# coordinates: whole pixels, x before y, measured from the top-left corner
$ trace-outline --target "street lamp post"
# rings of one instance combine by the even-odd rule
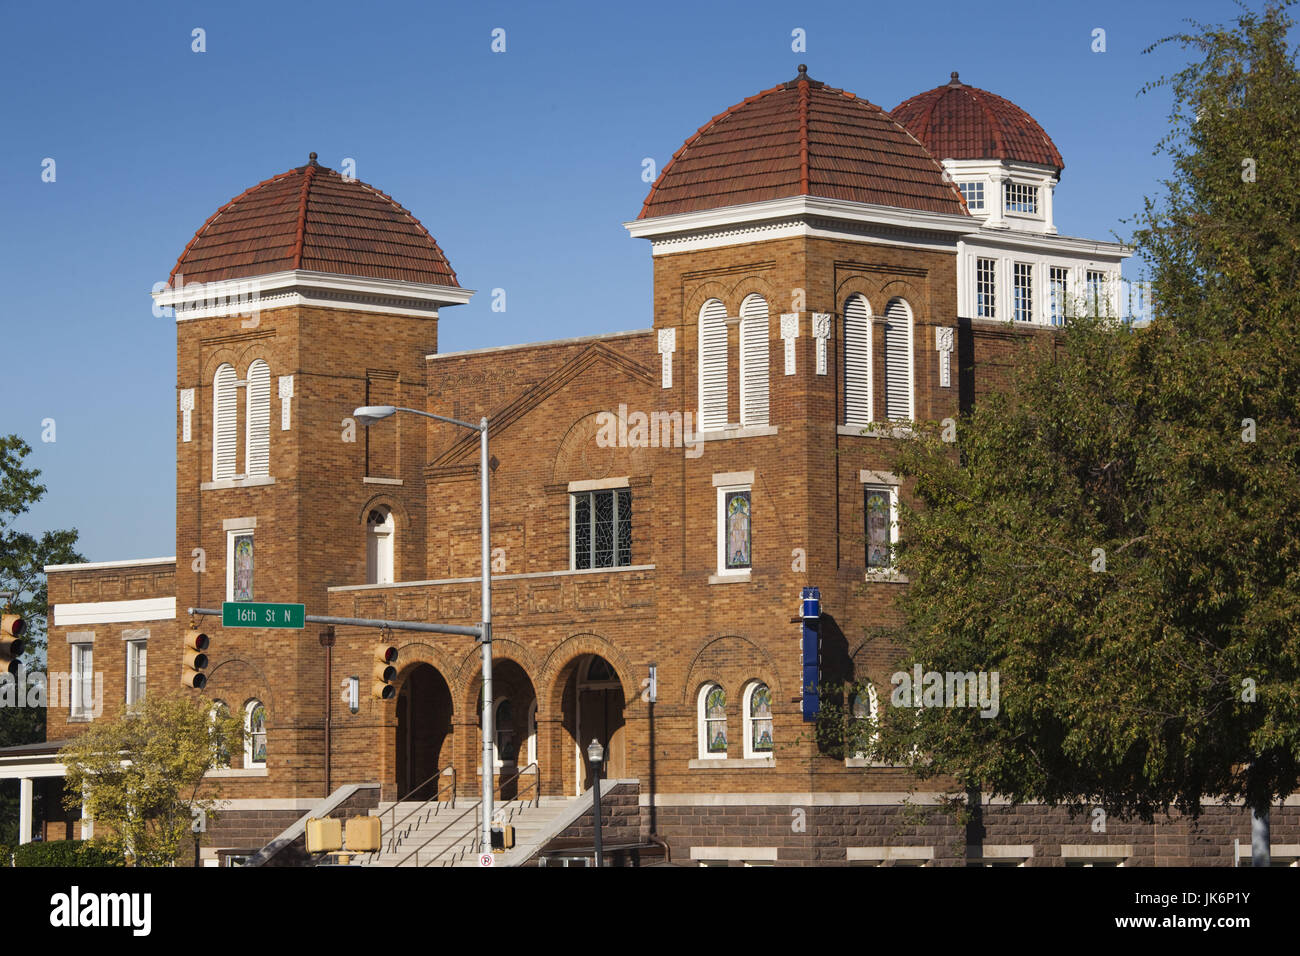
[[[600,787],[601,767],[603,762],[604,750],[598,739],[594,738],[588,748],[588,757],[593,769],[593,818],[595,867],[602,867],[602,859]]]
[[[491,559],[489,539],[490,529],[488,419],[482,416],[479,425],[410,408],[390,406],[367,406],[355,409],[353,416],[361,424],[367,427],[400,411],[440,421],[478,432],[480,436],[481,488],[481,633],[483,685],[482,734],[482,807],[480,837],[481,852],[490,852],[494,793],[492,686],[490,563]]]

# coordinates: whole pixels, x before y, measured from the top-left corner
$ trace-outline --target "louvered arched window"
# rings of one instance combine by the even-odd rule
[[[886,311],[884,333],[886,355],[885,382],[886,412],[889,420],[909,420],[914,419],[912,351],[912,311],[904,299],[896,298],[889,301]]]
[[[258,359],[249,366],[247,377],[247,395],[245,473],[249,476],[269,476],[270,395],[270,378],[269,367],[265,361]]]
[[[844,309],[845,414],[845,423],[849,425],[865,425],[873,421],[872,373],[871,369],[872,351],[871,345],[872,319],[870,305],[864,296],[856,294],[847,298]]]
[[[769,420],[769,356],[770,322],[768,304],[762,296],[752,293],[742,301],[740,312],[740,390],[741,424],[747,427],[768,425]]]
[[[700,344],[699,377],[699,430],[720,430],[727,424],[728,399],[727,390],[727,341],[726,308],[720,300],[710,298],[701,309],[699,323]]]
[[[236,376],[235,369],[230,364],[221,364],[215,373],[213,392],[213,462],[212,475],[214,480],[234,477],[236,465],[237,433]]]

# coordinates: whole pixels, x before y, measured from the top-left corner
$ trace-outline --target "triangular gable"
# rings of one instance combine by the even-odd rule
[[[659,378],[656,370],[598,342],[593,343],[550,375],[509,402],[489,414],[490,434],[496,435],[507,429],[549,398],[564,389],[574,380],[597,364],[603,364],[652,386],[658,384]],[[479,437],[468,432],[428,465],[428,469],[440,469],[476,462],[479,451]]]

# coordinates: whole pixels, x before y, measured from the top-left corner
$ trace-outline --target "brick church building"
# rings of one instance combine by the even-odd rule
[[[590,740],[603,744],[608,847],[639,848],[691,865],[1232,864],[1251,833],[1248,814],[1236,808],[1209,812],[1200,826],[1112,824],[1103,833],[1048,808],[989,804],[974,830],[937,811],[918,821],[904,803],[935,804],[904,769],[820,750],[804,717],[799,598],[805,586],[821,591],[821,672],[867,684],[849,706],[862,715],[888,703],[893,659],[865,630],[895,620],[894,600],[909,583],[893,566],[902,484],[888,464],[910,421],[954,418],[1003,380],[1024,337],[1053,335],[1071,295],[1118,312],[1122,245],[1058,233],[1052,202],[1065,163],[1047,133],[1020,108],[957,77],[888,111],[800,72],[752,96],[702,125],[664,167],[627,232],[650,243],[654,327],[508,347],[439,352],[439,320],[472,296],[427,228],[389,195],[311,160],[254,186],[216,210],[184,248],[156,302],[174,310],[177,330],[175,557],[49,567],[49,670],[73,673],[72,700],[49,711],[48,743],[0,752],[0,775],[22,778],[27,828],[34,789],[61,790],[57,746],[93,719],[93,675],[101,674],[105,716],[148,695],[179,691],[187,610],[243,601],[303,603],[311,615],[476,625],[480,606],[478,437],[450,425],[402,413],[366,427],[352,416],[358,405],[400,405],[490,425],[495,753],[499,805],[518,821],[523,839],[506,863],[572,862],[556,849],[590,843]],[[217,777],[228,805],[202,850],[210,862],[284,862],[307,816],[384,811],[386,841],[403,832],[402,862],[437,866],[465,853],[424,837],[431,816],[471,835],[481,773],[480,652],[474,638],[312,624],[301,630],[225,629],[210,617],[206,696],[245,719],[249,743]],[[383,639],[399,647],[394,699],[371,693],[375,646]],[[93,833],[93,821],[65,818],[52,806],[42,828],[47,840]],[[1300,842],[1293,807],[1274,815],[1274,843]],[[416,834],[401,819],[422,806]]]

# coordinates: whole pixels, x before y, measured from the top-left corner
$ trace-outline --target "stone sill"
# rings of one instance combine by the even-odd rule
[[[837,435],[846,436],[877,438],[895,438],[904,439],[916,437],[914,431],[906,426],[892,426],[878,423],[863,425],[837,425]]]
[[[204,776],[216,778],[243,778],[268,777],[269,773],[266,767],[261,768],[219,768],[208,771]]]
[[[869,583],[887,583],[908,584],[910,580],[907,575],[891,570],[869,570],[865,572],[864,580]]]
[[[374,477],[367,476],[362,478],[364,484],[388,485],[399,486],[403,485],[403,479],[392,478]]]
[[[688,769],[747,769],[770,768],[775,766],[775,758],[700,758],[689,760]]]
[[[730,425],[723,428],[705,431],[697,430],[691,437],[691,442],[702,442],[773,436],[778,434],[779,430],[778,426],[760,426],[742,427],[738,425]]]
[[[751,573],[747,571],[742,573],[724,574],[714,574],[709,576],[708,583],[711,585],[717,584],[740,583],[746,583],[751,581]]]
[[[268,476],[257,476],[255,477],[246,477],[221,479],[200,483],[200,490],[215,490],[273,485],[276,478]]]

